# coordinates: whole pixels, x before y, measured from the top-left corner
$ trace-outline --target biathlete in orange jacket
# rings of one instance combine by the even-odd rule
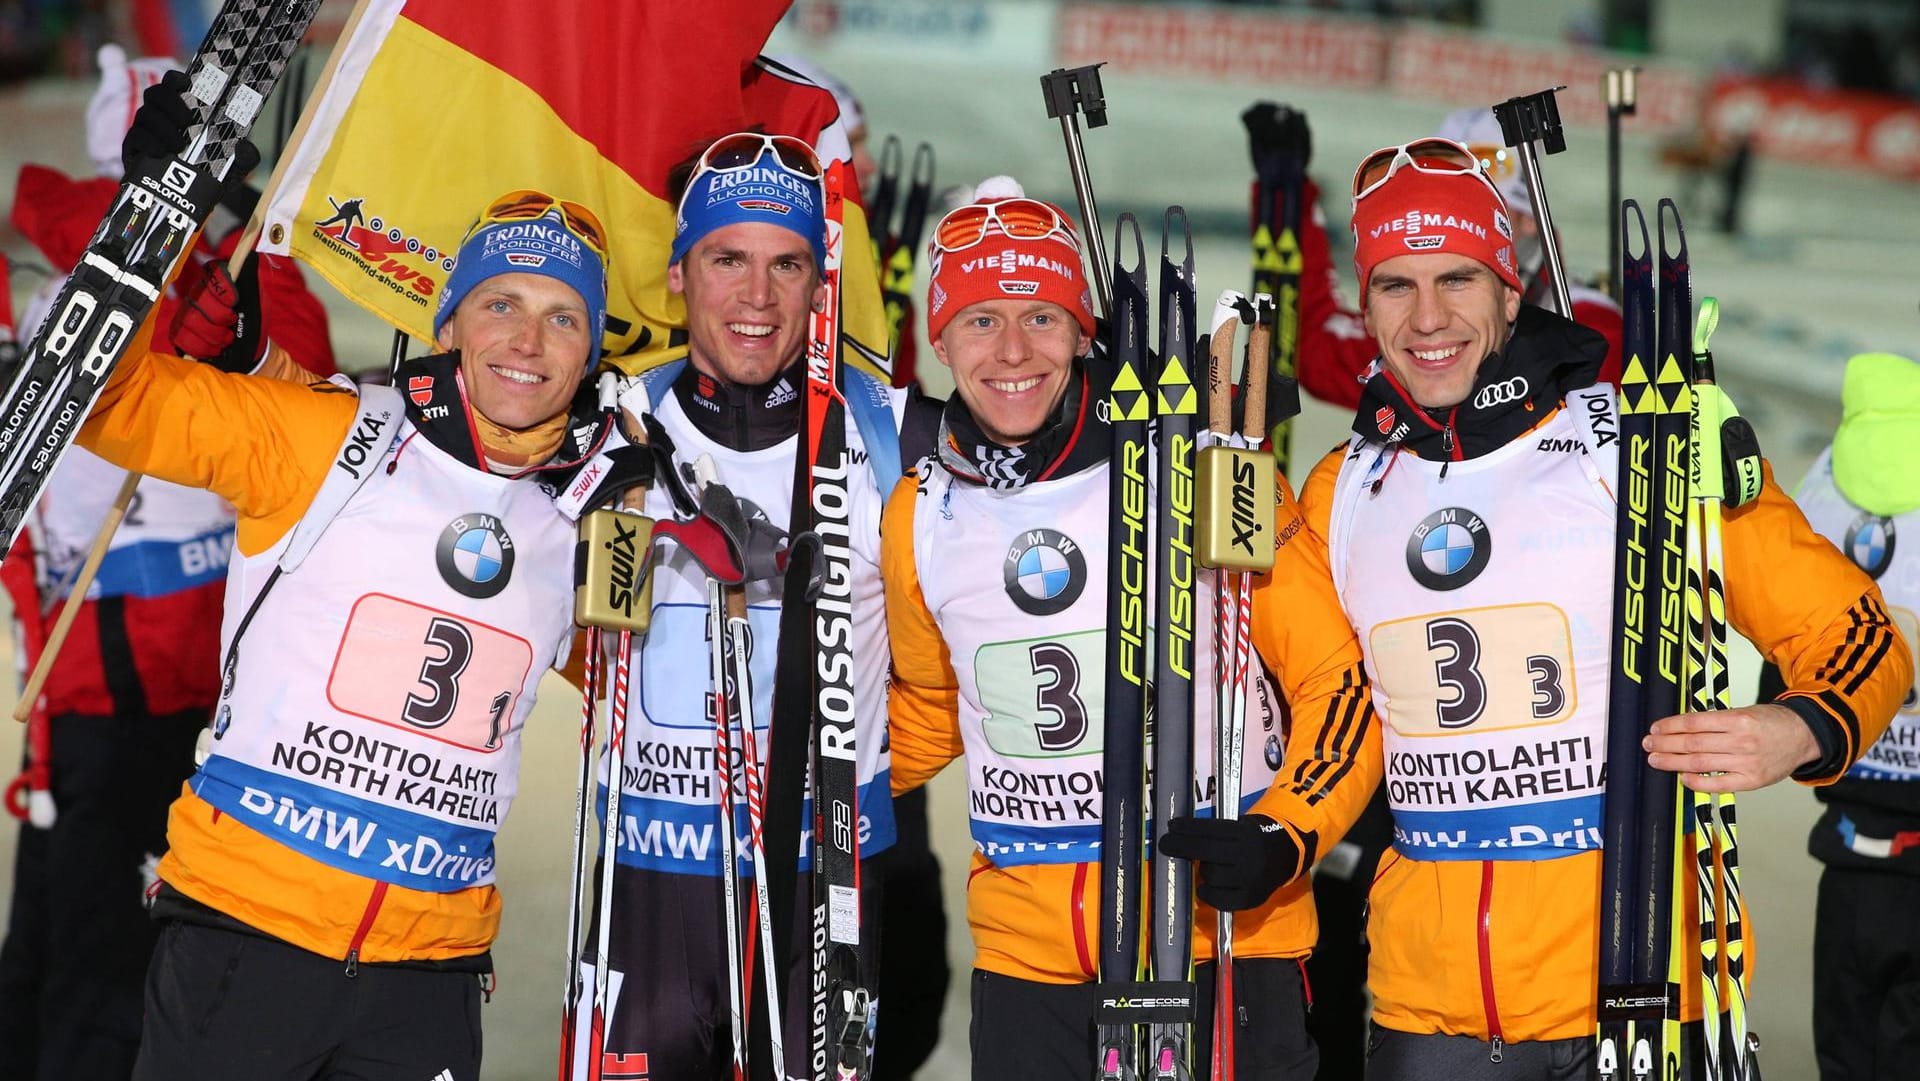
[[[493,841],[516,791],[522,731],[542,675],[570,650],[573,529],[554,505],[553,481],[605,439],[612,412],[576,405],[576,389],[599,355],[605,308],[605,230],[584,206],[521,190],[490,204],[461,247],[434,322],[440,354],[407,362],[397,376],[408,392],[235,375],[137,347],[116,372],[80,435],[82,444],[115,464],[224,495],[239,514],[222,637],[222,694],[198,769],[172,808],[155,914],[168,922],[149,974],[139,1077],[478,1076],[480,993],[500,915]]]
[[[1319,462],[1302,491],[1312,546],[1324,546],[1340,601],[1361,641],[1383,727],[1367,754],[1383,754],[1395,838],[1369,893],[1373,1024],[1367,1075],[1380,1079],[1575,1077],[1591,1059],[1598,971],[1600,836],[1612,620],[1618,427],[1612,386],[1593,387],[1607,346],[1599,334],[1522,301],[1510,240],[1497,228],[1505,203],[1464,145],[1429,139],[1371,154],[1354,176],[1355,261],[1382,370],[1368,380],[1350,440]],[[1768,475],[1762,495],[1724,516],[1729,621],[1785,674],[1786,691],[1763,705],[1659,719],[1645,742],[1650,768],[1676,772],[1695,790],[1751,790],[1791,776],[1807,785],[1833,782],[1886,726],[1911,684],[1911,661],[1872,581],[1816,534]],[[1417,251],[1391,225],[1418,210],[1424,223]],[[1683,1016],[1700,1016],[1691,987],[1683,986]]]
[[[944,412],[937,452],[893,492],[882,525],[882,563],[894,660],[890,713],[894,792],[910,791],[965,754],[974,854],[969,879],[968,915],[975,943],[973,1077],[1084,1080],[1095,1072],[1092,1031],[1100,905],[1100,694],[1105,666],[1109,437],[1097,407],[1112,376],[1090,351],[1095,330],[1074,227],[1056,207],[1023,197],[1012,181],[997,177],[935,227],[928,313],[934,352],[953,372],[957,390]],[[1282,604],[1287,615],[1258,623],[1254,641],[1292,706],[1292,732],[1283,737],[1276,688],[1256,672],[1252,679],[1243,802],[1250,863],[1237,885],[1217,884],[1201,865],[1200,896],[1252,909],[1237,921],[1235,966],[1248,1016],[1238,1040],[1240,1077],[1312,1078],[1316,1054],[1303,1026],[1306,1000],[1299,964],[1317,937],[1310,885],[1302,871],[1349,826],[1378,781],[1379,760],[1357,757],[1374,724],[1357,646],[1333,597],[1322,556],[1285,524],[1299,513],[1282,479],[1281,548],[1255,604]],[[1209,695],[1197,695],[1195,763],[1211,763]],[[1196,917],[1196,956],[1211,956],[1212,918]],[[1211,641],[1202,636],[1195,683],[1211,678]],[[1205,1069],[1209,1025],[1196,1023],[1196,1070]],[[1198,1018],[1210,1016],[1208,965],[1202,967]]]

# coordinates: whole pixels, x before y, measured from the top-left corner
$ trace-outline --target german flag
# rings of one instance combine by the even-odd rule
[[[460,241],[482,206],[503,192],[528,186],[593,207],[610,231],[607,357],[630,373],[676,358],[685,352],[685,305],[668,290],[666,269],[674,228],[669,176],[720,134],[751,129],[798,136],[814,144],[824,161],[851,156],[831,93],[756,55],[790,0],[558,0],[541,4],[435,0],[364,0],[354,13],[264,204],[260,251],[298,257],[358,304],[421,341],[430,340],[433,314]],[[888,340],[876,267],[849,259],[843,289],[843,328],[849,359],[884,375]],[[855,199],[846,209],[847,250],[866,251],[868,227]]]

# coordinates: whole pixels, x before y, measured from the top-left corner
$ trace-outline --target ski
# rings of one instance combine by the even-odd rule
[[[1302,257],[1299,241],[1302,225],[1305,175],[1300,162],[1292,155],[1266,151],[1256,142],[1253,154],[1256,172],[1253,200],[1252,291],[1272,297],[1277,307],[1277,330],[1262,365],[1269,365],[1282,376],[1291,379],[1297,375]],[[1280,474],[1287,475],[1290,464],[1292,413],[1274,423],[1269,437]],[[1263,102],[1254,106],[1242,118],[1251,133],[1261,126],[1270,129],[1279,125],[1278,115],[1289,108]]]
[[[1151,526],[1148,520],[1148,424],[1152,401],[1145,384],[1149,304],[1144,246],[1138,221],[1124,213],[1117,222],[1112,287],[1114,310],[1108,326],[1108,352],[1115,372],[1107,403],[1112,445],[1109,481],[1108,592],[1102,768],[1103,775],[1098,1009],[1096,1013],[1097,1081],[1136,1081],[1144,1019],[1133,1007],[1142,999],[1141,924],[1145,771],[1144,758],[1147,679],[1147,557]],[[1130,269],[1121,262],[1130,233],[1134,262]]]
[[[845,408],[838,360],[844,190],[848,181],[846,163],[835,161],[825,175],[826,264],[821,271],[827,302],[811,316],[807,361],[806,438],[810,527],[821,538],[825,571],[820,595],[811,603],[813,696],[813,904],[811,941],[813,1005],[812,1066],[816,1081],[853,1081],[869,1076],[872,1041],[872,983],[861,962],[859,826],[855,696],[853,686],[849,500],[855,466],[845,442]]]
[[[1598,1001],[1595,1059],[1600,1081],[1622,1081],[1651,1069],[1652,1057],[1641,1030],[1650,1023],[1657,1027],[1664,1015],[1665,989],[1636,981],[1634,967],[1638,930],[1637,910],[1631,899],[1642,856],[1639,816],[1645,757],[1640,749],[1650,626],[1645,593],[1651,574],[1649,542],[1653,509],[1654,445],[1654,393],[1647,370],[1653,359],[1654,301],[1651,242],[1639,204],[1627,199],[1621,213],[1623,344],[1625,363],[1620,386],[1620,443],[1617,490],[1615,595],[1608,719],[1608,772],[1604,795]]]
[[[922,142],[917,147],[912,160],[907,194],[897,230],[890,229],[883,218],[878,227],[887,229],[886,252],[882,269],[882,296],[890,333],[889,357],[897,356],[899,339],[912,298],[916,260],[928,213],[934,176],[934,155],[930,144]]]
[[[141,325],[145,322],[216,204],[233,157],[317,8],[319,0],[231,0],[221,9],[188,66],[188,101],[194,115],[188,147],[172,159],[136,163],[29,345],[0,406],[0,552],[9,549],[43,487]]]
[[[1693,526],[1688,545],[1689,711],[1730,709],[1721,510],[1758,496],[1761,475],[1757,442],[1750,427],[1717,384],[1709,342],[1718,323],[1718,302],[1711,296],[1702,298],[1692,344],[1693,419],[1691,465]],[[1703,1015],[1704,1076],[1710,1081],[1747,1081],[1758,1077],[1758,1041],[1747,1026],[1747,983],[1738,868],[1736,814],[1733,794],[1691,793],[1691,802],[1699,924],[1699,957]]]
[[[1155,839],[1173,819],[1190,815],[1193,809],[1193,739],[1196,581],[1195,576],[1195,437],[1199,395],[1192,378],[1195,295],[1191,232],[1184,209],[1174,205],[1165,213],[1159,274],[1159,340],[1162,366],[1154,381],[1157,526],[1154,542],[1155,586],[1155,642],[1150,735],[1153,756],[1151,809]],[[1153,1081],[1187,1081],[1191,1076],[1191,1028],[1193,1021],[1191,863],[1162,854],[1155,844],[1149,888],[1152,909],[1149,956],[1159,999],[1180,1006],[1177,1017],[1158,1018],[1148,1024],[1145,1075]],[[1181,262],[1173,262],[1171,247],[1177,235],[1185,250]]]

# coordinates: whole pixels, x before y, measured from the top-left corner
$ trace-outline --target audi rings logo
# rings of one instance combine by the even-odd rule
[[[1471,405],[1477,409],[1485,409],[1496,405],[1522,401],[1528,396],[1530,386],[1523,376],[1484,386],[1475,396]]]

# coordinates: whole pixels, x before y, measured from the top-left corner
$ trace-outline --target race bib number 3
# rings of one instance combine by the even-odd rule
[[[1369,639],[1370,651],[1387,706],[1388,721],[1399,735],[1414,737],[1449,735],[1551,725],[1572,716],[1576,707],[1573,655],[1568,620],[1558,607],[1546,604],[1521,604],[1426,615],[1376,625]]]
[[[352,609],[328,683],[328,699],[335,709],[450,744],[484,752],[500,750],[532,663],[532,648],[526,639],[475,620],[378,593],[363,596]]]
[[[1104,631],[1087,631],[1050,638],[988,644],[976,651],[975,680],[984,716],[983,733],[989,745],[1002,756],[1021,758],[1045,758],[1099,753],[1103,747],[1104,687]]]

